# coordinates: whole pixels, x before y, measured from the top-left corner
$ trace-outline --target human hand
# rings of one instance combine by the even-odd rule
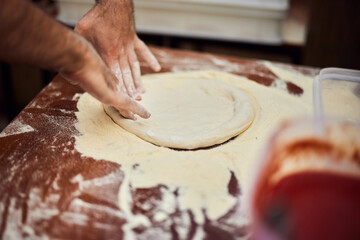
[[[123,81],[118,80],[98,54],[91,44],[85,39],[78,34],[70,30],[47,15],[27,1],[19,0],[3,1],[0,9],[0,22],[5,24],[0,24],[0,60],[19,62],[36,65],[43,68],[52,69],[57,70],[64,77],[71,82],[79,85],[86,91],[105,104],[111,105],[117,108],[124,117],[135,119],[135,114],[147,119],[151,115],[138,103],[127,95],[127,91]]]
[[[113,106],[118,109],[121,115],[131,119],[136,120],[135,114],[136,114],[143,118],[149,118],[150,114],[147,110],[134,100],[127,95],[127,91],[123,82],[117,79],[94,49],[91,44],[81,37],[79,36],[80,41],[82,38],[82,44],[86,50],[81,50],[82,54],[79,54],[80,57],[77,64],[76,68],[72,68],[60,69],[60,74],[70,82],[79,86],[103,103],[109,105]]]
[[[100,55],[118,79],[125,86],[126,92],[129,96],[137,100],[141,100],[140,94],[146,92],[141,83],[140,77],[141,77],[140,65],[138,60],[138,56],[144,59],[151,67],[155,71],[160,71],[161,68],[157,60],[145,44],[137,36],[135,30],[133,12],[133,5],[132,0],[100,0],[78,23],[74,30],[82,35],[91,42]]]

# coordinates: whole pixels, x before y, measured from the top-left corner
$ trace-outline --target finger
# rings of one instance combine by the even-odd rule
[[[131,119],[136,120],[136,118],[134,114],[136,114],[143,118],[149,118],[151,115],[144,107],[139,104],[134,100],[124,93],[116,93],[108,88],[103,86],[103,88],[101,89],[97,88],[93,90],[89,88],[88,89],[87,91],[96,98],[105,104],[113,106],[117,109],[119,110],[120,114],[127,118]],[[103,93],[101,95],[97,94],[99,92]]]
[[[110,68],[113,74],[114,74],[118,81],[117,86],[117,92],[120,94],[128,94],[128,93],[124,84],[122,72],[120,68],[120,66],[118,62],[114,62],[109,66],[111,66]]]
[[[131,69],[135,87],[137,91],[141,93],[145,93],[145,89],[142,84],[141,81],[141,74],[140,65],[136,55],[134,51],[131,51],[129,54],[129,62]]]
[[[106,77],[111,78],[115,81],[118,80],[117,92],[109,90],[111,89],[106,89],[107,91],[103,90],[104,95],[99,100],[106,104],[113,106],[118,109],[123,116],[131,119],[136,120],[135,114],[136,114],[143,118],[149,118],[150,114],[144,107],[137,103],[137,102],[127,95],[127,91],[122,81],[116,79],[115,75],[109,71]],[[118,74],[119,70],[113,69]],[[122,70],[120,75],[122,75]],[[95,89],[98,90],[100,89]]]
[[[132,74],[127,58],[123,57],[120,57],[120,67],[123,79],[124,84],[130,97],[135,98],[133,99],[141,100],[141,97],[136,90],[135,87],[133,79]]]
[[[129,97],[126,95],[122,95],[117,98],[118,101],[117,101],[114,106],[118,109],[124,110],[125,109],[132,112],[133,113],[138,115],[143,118],[149,118],[151,115],[147,110],[133,99]]]
[[[160,71],[161,69],[161,67],[154,55],[153,55],[149,49],[142,40],[138,39],[135,42],[135,49],[138,54],[147,62],[154,71]]]
[[[84,81],[79,81],[79,86],[101,102],[108,105],[112,105],[118,100],[116,100],[118,95],[116,85],[118,80],[116,78],[109,70],[109,74],[106,74],[105,80],[101,75],[97,76],[91,75],[83,77]],[[100,81],[96,81],[95,79],[101,79]],[[112,80],[113,84],[109,84]]]
[[[121,115],[126,118],[134,120],[138,120],[137,119],[134,113],[130,112],[126,110],[124,110],[118,109]]]
[[[113,63],[110,68],[112,72],[115,76],[117,79],[122,81],[123,79],[122,73],[120,67],[121,66],[117,63]]]

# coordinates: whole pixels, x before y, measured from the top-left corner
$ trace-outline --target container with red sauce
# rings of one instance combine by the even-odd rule
[[[360,110],[353,106],[360,103],[360,72],[335,69],[324,69],[314,82],[314,119],[302,119],[284,122],[270,140],[261,160],[261,165],[258,170],[252,198],[252,215],[254,222],[253,239],[278,240],[282,239],[351,240],[360,240],[360,120]],[[336,94],[342,94],[348,91],[351,98],[340,99]],[[343,101],[343,105],[334,107],[338,102]],[[328,121],[328,116],[336,120]],[[323,97],[327,97],[328,100],[324,101]],[[347,99],[353,99],[350,103]],[[326,114],[331,112],[331,116]]]

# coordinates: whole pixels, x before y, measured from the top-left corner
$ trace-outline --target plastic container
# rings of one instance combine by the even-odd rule
[[[323,130],[323,123],[325,118],[326,118],[356,122],[360,123],[360,71],[336,68],[325,68],[320,71],[319,75],[315,78],[313,86],[314,108],[314,116],[318,127],[319,135]]]
[[[251,42],[273,44],[280,44],[282,41],[282,23],[286,15],[289,4],[287,0],[196,0],[134,0],[137,32],[142,33],[147,33],[163,35],[182,36],[211,39]],[[68,24],[74,25],[94,4],[94,0],[59,0],[60,13],[58,19]]]

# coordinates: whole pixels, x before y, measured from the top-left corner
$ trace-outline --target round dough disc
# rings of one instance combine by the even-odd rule
[[[148,119],[144,119],[132,120],[123,118],[115,108],[107,105],[104,106],[105,112],[121,127],[143,139],[156,145],[180,149],[193,149],[210,146],[222,143],[246,130],[252,122],[255,116],[254,107],[250,98],[243,92],[234,86],[218,80],[180,78],[168,79],[144,79],[143,83],[147,91],[143,96],[143,100],[140,103],[153,115]]]

